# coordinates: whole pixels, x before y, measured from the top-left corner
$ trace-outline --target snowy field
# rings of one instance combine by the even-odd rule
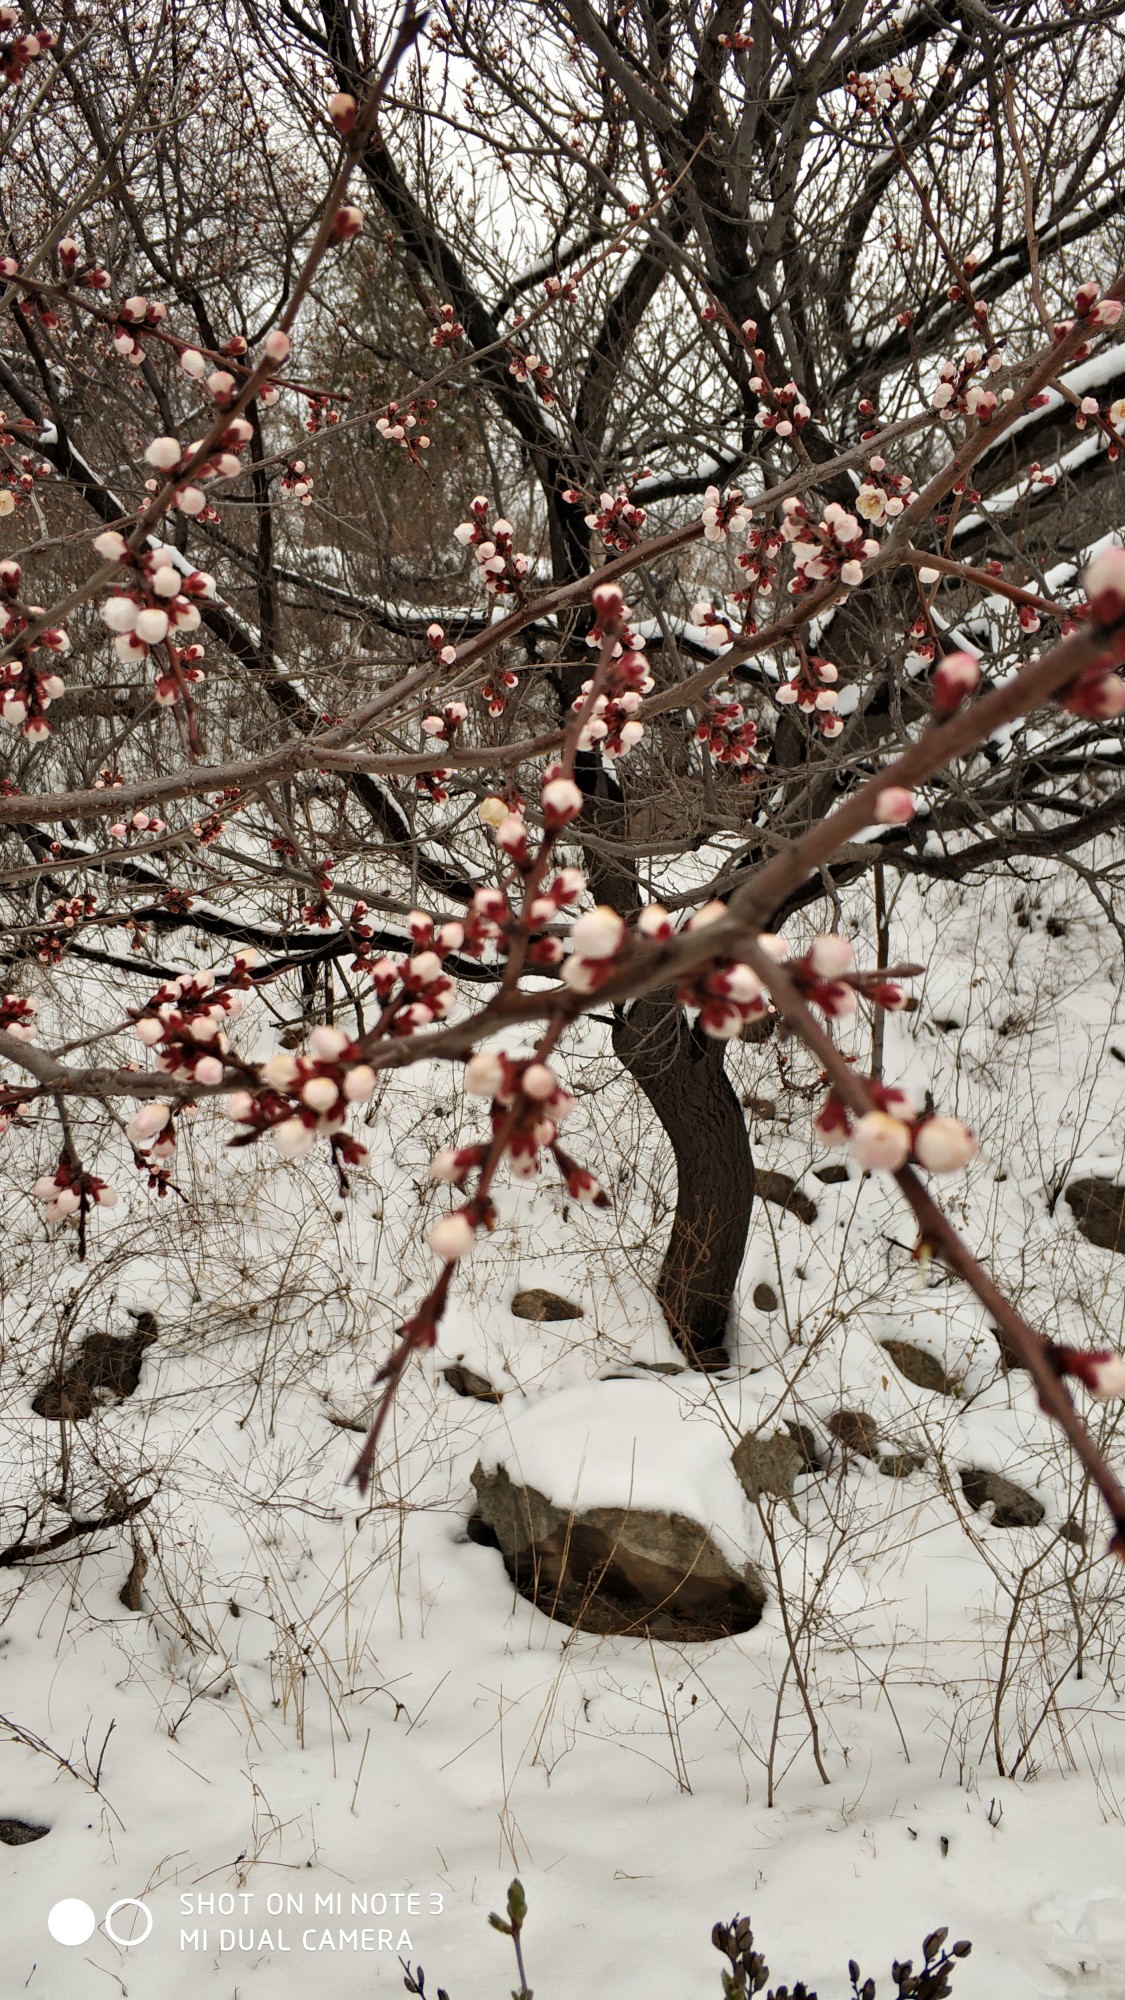
[[[455,2000],[501,2000],[516,1980],[509,1943],[486,1925],[517,1872],[527,1891],[526,1964],[535,1999],[687,2000],[721,1991],[711,1925],[748,1912],[775,1984],[803,1979],[825,2000],[844,2000],[850,1956],[891,1995],[890,1966],[940,1923],[974,1946],[953,1980],[956,2000],[1109,2000],[1125,1991],[1125,1740],[1120,1569],[1105,1558],[1106,1527],[1022,1373],[1005,1374],[985,1317],[962,1286],[914,1261],[912,1227],[892,1184],[878,1177],[823,1184],[809,1126],[819,1093],[809,1060],[770,1041],[733,1050],[757,1165],[793,1174],[818,1207],[815,1222],[757,1203],[731,1343],[736,1365],[719,1379],[638,1367],[679,1360],[650,1294],[674,1191],[658,1131],[592,1023],[574,1035],[561,1068],[582,1096],[567,1142],[613,1192],[609,1213],[569,1210],[555,1185],[502,1188],[498,1231],[459,1274],[437,1355],[407,1374],[365,1506],[347,1479],[395,1324],[430,1278],[424,1231],[448,1198],[425,1181],[435,1147],[477,1134],[479,1113],[448,1068],[392,1079],[370,1109],[368,1163],[341,1199],[326,1157],[287,1166],[271,1151],[224,1153],[217,1118],[201,1112],[175,1163],[182,1196],[148,1197],[111,1140],[82,1149],[125,1190],[118,1210],[97,1216],[86,1266],[25,1193],[53,1143],[45,1127],[5,1139],[3,1489],[6,1543],[153,1496],[132,1521],[5,1571],[0,1663],[4,1730],[0,1814],[50,1831],[5,1853],[4,1994],[39,2000],[289,2000],[402,1992],[401,1952]],[[1010,877],[965,893],[905,884],[892,911],[892,954],[929,962],[915,1013],[888,1018],[884,1073],[970,1121],[982,1152],[939,1196],[1025,1315],[1055,1340],[1121,1346],[1123,1260],[1082,1240],[1061,1191],[1083,1174],[1122,1178],[1125,1042],[1121,941],[1074,872],[1034,883]],[[499,1553],[467,1538],[475,1465],[503,1465],[562,1504],[658,1507],[701,1521],[732,1560],[756,1564],[769,1595],[761,1623],[731,1638],[693,1644],[572,1632],[515,1593]],[[64,1427],[31,1410],[63,1335],[130,1331],[129,1309],[157,1316],[136,1392]],[[783,1501],[750,1502],[729,1462],[741,1435],[804,1422],[825,1461]],[[1041,1526],[1004,1529],[967,1502],[961,1470],[1004,1474],[1043,1506]],[[872,1415],[881,1451],[923,1460],[903,1478],[833,1443],[826,1420],[842,1406]],[[534,1325],[510,1313],[513,1292],[543,1285],[582,1306],[582,1318]],[[885,1340],[910,1340],[941,1364],[949,1392],[914,1387],[887,1356]],[[99,1925],[84,1944],[53,1942],[46,1913],[64,1897],[88,1902]],[[153,1923],[143,1943],[114,1943],[102,1918],[125,1898],[144,1901]],[[441,1370],[458,1360],[504,1394],[495,1404],[456,1395]],[[265,1010],[251,1009],[239,1044],[250,1054],[274,1045]],[[91,982],[92,1023],[123,1004]],[[856,936],[873,935],[867,905],[848,909]],[[144,1920],[128,1906],[111,1920],[121,1936]],[[137,1610],[119,1597],[133,1566]]]

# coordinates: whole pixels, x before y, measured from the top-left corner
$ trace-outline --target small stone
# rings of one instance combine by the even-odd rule
[[[925,1460],[923,1455],[905,1450],[898,1450],[890,1453],[878,1460],[878,1471],[885,1476],[898,1479],[907,1477],[924,1466]]]
[[[795,1420],[786,1420],[786,1430],[802,1454],[804,1470],[808,1472],[820,1472],[824,1469],[818,1441],[815,1434],[809,1426]]]
[[[974,1511],[979,1511],[989,1502],[993,1503],[992,1525],[1011,1529],[1038,1525],[1045,1518],[1045,1509],[1039,1501],[1015,1483],[984,1468],[962,1468],[960,1474],[962,1488],[969,1505]]]
[[[757,1503],[764,1494],[784,1500],[794,1518],[798,1518],[793,1501],[793,1481],[806,1471],[804,1455],[799,1445],[789,1435],[779,1432],[767,1438],[749,1432],[742,1438],[732,1454],[732,1464],[751,1503]]]
[[[837,1185],[846,1183],[849,1178],[849,1169],[843,1162],[837,1162],[815,1169],[815,1178],[825,1185]]]
[[[1100,1176],[1073,1181],[1066,1189],[1065,1198],[1074,1213],[1075,1226],[1084,1237],[1096,1246],[1113,1251],[1125,1251],[1125,1189]]]
[[[878,1426],[874,1418],[867,1413],[840,1408],[829,1417],[827,1426],[830,1432],[844,1448],[847,1453],[868,1457],[875,1456],[878,1434]]]
[[[816,1220],[817,1212],[816,1204],[799,1189],[793,1177],[780,1171],[755,1169],[755,1193],[759,1198],[777,1205],[796,1215],[803,1223],[810,1224]]]
[[[879,1343],[898,1371],[908,1380],[923,1389],[954,1397],[959,1391],[959,1384],[949,1376],[935,1357],[926,1350],[909,1341],[892,1339]]]
[[[553,1292],[542,1288],[529,1288],[517,1292],[510,1301],[510,1310],[516,1317],[535,1322],[550,1322],[576,1319],[583,1316],[583,1308]]]
[[[3,1816],[0,1820],[0,1843],[10,1846],[28,1844],[46,1837],[50,1831],[50,1827]]]
[[[778,1296],[771,1286],[762,1282],[755,1286],[752,1296],[753,1304],[758,1310],[769,1313],[775,1312],[778,1308],[779,1303]]]
[[[498,1390],[485,1378],[459,1363],[453,1363],[442,1369],[443,1378],[457,1396],[498,1404],[503,1400],[503,1391]]]

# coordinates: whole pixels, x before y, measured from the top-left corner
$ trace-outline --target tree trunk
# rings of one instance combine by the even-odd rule
[[[659,993],[644,997],[618,1016],[613,1032],[613,1049],[650,1102],[673,1147],[678,1181],[677,1206],[657,1285],[657,1295],[672,1335],[692,1367],[711,1371],[728,1365],[725,1337],[732,1295],[745,1250],[754,1192],[754,1173],[743,1111],[724,1068],[725,1045],[692,1027],[671,995]]]

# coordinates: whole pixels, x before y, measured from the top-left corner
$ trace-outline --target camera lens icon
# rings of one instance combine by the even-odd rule
[[[120,1947],[131,1948],[146,1941],[153,1929],[153,1916],[147,1905],[139,1899],[129,1897],[120,1899],[110,1906],[103,1921],[103,1927],[108,1937]],[[57,1943],[75,1948],[86,1943],[93,1934],[97,1924],[96,1914],[89,1904],[78,1898],[66,1898],[52,1906],[47,1919],[48,1930]],[[135,1913],[129,1917],[125,1912]]]

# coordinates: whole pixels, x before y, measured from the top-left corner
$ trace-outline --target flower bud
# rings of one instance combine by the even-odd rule
[[[471,1057],[465,1067],[463,1081],[465,1090],[468,1094],[490,1099],[495,1098],[504,1087],[505,1071],[501,1059],[497,1055],[482,1052]]]
[[[160,436],[153,440],[146,448],[144,456],[147,463],[160,470],[169,470],[178,465],[183,457],[179,441],[169,436]]]
[[[579,917],[573,926],[571,940],[574,952],[580,958],[596,961],[611,958],[620,948],[625,938],[625,926],[621,917],[608,906],[601,905]]]
[[[276,363],[283,363],[288,357],[291,350],[290,338],[283,330],[275,329],[267,335],[263,344],[263,351],[266,357]]]
[[[338,134],[342,137],[347,137],[354,128],[358,109],[355,97],[345,92],[336,92],[328,99],[327,108],[328,114]]]
[[[142,1144],[164,1130],[170,1121],[171,1113],[169,1105],[159,1101],[153,1101],[143,1104],[125,1126],[126,1137],[134,1144]]]
[[[525,1096],[537,1102],[544,1102],[555,1094],[557,1087],[556,1078],[548,1066],[542,1063],[532,1063],[523,1073],[521,1084]]]
[[[928,1118],[918,1129],[914,1137],[913,1150],[915,1159],[929,1171],[938,1172],[954,1171],[964,1167],[979,1149],[977,1141],[960,1120],[948,1115]]]
[[[914,794],[906,788],[888,785],[878,793],[874,810],[875,823],[883,825],[898,825],[907,823],[915,814],[916,806]]]
[[[137,613],[134,628],[137,638],[148,644],[156,644],[162,642],[167,636],[169,628],[169,618],[166,612],[157,608],[145,608]]]
[[[314,1147],[316,1139],[315,1131],[299,1117],[290,1117],[273,1128],[270,1135],[278,1151],[283,1158],[292,1159],[306,1155]]]
[[[814,974],[824,979],[834,979],[851,970],[855,964],[851,943],[839,933],[821,935],[815,939],[808,953],[809,963]]]
[[[359,1064],[348,1071],[343,1080],[343,1093],[348,1102],[366,1102],[371,1098],[376,1087],[376,1073],[368,1064]]]
[[[871,1112],[860,1118],[855,1125],[852,1137],[853,1154],[861,1166],[868,1169],[893,1171],[903,1166],[908,1158],[911,1150],[911,1137],[909,1129],[905,1124],[883,1112]]]
[[[339,1030],[331,1026],[323,1025],[312,1028],[309,1038],[309,1047],[314,1056],[321,1060],[332,1061],[338,1059],[349,1043],[349,1038]]]
[[[301,1086],[301,1099],[309,1108],[321,1113],[327,1113],[336,1105],[338,1094],[336,1083],[330,1077],[314,1076]]]
[[[549,826],[556,827],[568,823],[581,812],[583,800],[580,789],[573,781],[562,777],[556,777],[543,786],[541,797],[542,810]]]
[[[434,1225],[429,1234],[429,1243],[436,1256],[448,1263],[456,1261],[472,1250],[475,1238],[473,1226],[464,1211],[458,1211],[443,1218]]]

